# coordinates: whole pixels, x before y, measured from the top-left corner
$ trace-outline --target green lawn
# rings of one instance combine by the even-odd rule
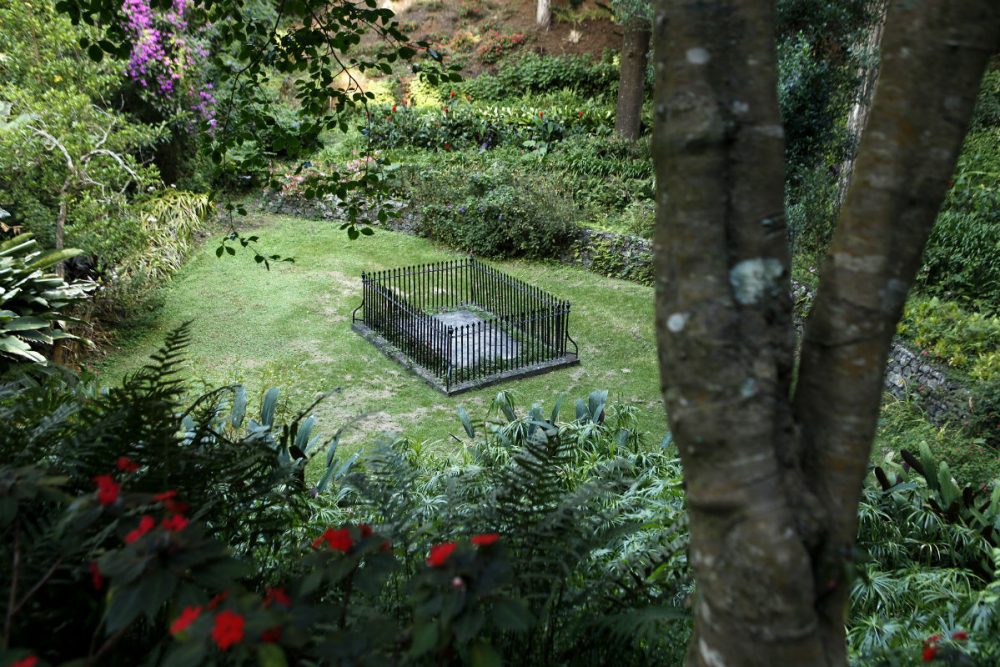
[[[316,410],[320,430],[328,434],[353,418],[362,416],[344,442],[365,443],[381,431],[393,431],[448,447],[449,434],[462,431],[454,411],[463,404],[474,418],[483,418],[490,400],[500,388],[513,391],[522,406],[538,400],[550,406],[562,392],[568,400],[586,396],[593,389],[608,389],[612,397],[639,405],[642,428],[657,440],[666,432],[666,422],[659,396],[651,288],[602,277],[582,269],[553,263],[509,262],[496,263],[502,270],[573,302],[570,332],[580,345],[581,365],[452,397],[445,397],[394,363],[351,330],[351,313],[359,304],[360,272],[459,257],[421,238],[385,231],[351,242],[335,223],[276,217],[255,220],[265,251],[295,257],[295,264],[275,264],[269,272],[256,265],[248,252],[217,260],[212,242],[203,247],[163,290],[163,307],[150,323],[120,339],[117,347],[97,368],[108,384],[140,367],[161,342],[167,331],[190,319],[194,341],[188,351],[192,387],[241,381],[258,400],[269,386],[283,387],[283,410],[295,411],[308,404],[318,392],[340,388]]]

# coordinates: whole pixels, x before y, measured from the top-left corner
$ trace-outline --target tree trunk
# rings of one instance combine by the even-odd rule
[[[644,95],[648,53],[651,36],[651,27],[648,21],[642,18],[633,18],[626,21],[621,57],[619,87],[617,102],[615,130],[621,137],[635,141],[640,135],[642,103]]]
[[[793,397],[794,346],[789,285],[789,256],[783,207],[784,144],[778,106],[773,2],[765,0],[659,0],[655,26],[657,78],[654,148],[659,193],[656,238],[656,324],[664,402],[684,466],[691,530],[690,560],[696,582],[695,627],[687,664],[707,666],[846,665],[847,572],[855,537],[857,504],[877,419],[884,368],[893,331],[959,151],[987,59],[1000,42],[1000,5],[993,0],[914,0],[892,3],[885,31],[883,67],[869,125],[805,335],[801,364]]]
[[[536,11],[536,22],[538,27],[543,30],[548,30],[551,24],[551,0],[538,0]]]
[[[872,0],[872,7],[874,21],[859,48],[863,54],[864,62],[858,73],[860,84],[857,97],[848,115],[847,128],[852,147],[850,155],[841,166],[838,177],[838,203],[842,204],[853,173],[854,163],[859,142],[867,122],[878,78],[879,66],[879,54],[888,6],[888,0]]]
[[[65,227],[68,215],[68,201],[73,177],[71,173],[66,180],[60,191],[59,200],[59,208],[54,233],[54,250],[62,250],[65,245]],[[55,265],[55,272],[60,278],[65,276],[65,263],[61,261]]]

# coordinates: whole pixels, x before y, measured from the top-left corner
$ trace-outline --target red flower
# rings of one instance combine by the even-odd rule
[[[491,545],[498,541],[500,537],[498,533],[488,533],[474,536],[471,539],[471,544],[479,546],[486,546]]]
[[[392,545],[390,540],[386,539],[380,546],[379,551],[383,553],[389,553],[392,549]]]
[[[138,527],[127,534],[124,541],[128,544],[134,543],[155,527],[155,521],[152,516],[144,515],[140,520]]]
[[[448,112],[448,107],[446,106],[444,108],[443,106],[443,111],[446,115]]]
[[[229,595],[229,591],[223,591],[215,596],[211,599],[208,605],[208,610],[213,610],[219,606],[223,602],[227,599]]]
[[[961,630],[953,632],[951,636],[953,640],[960,641],[964,641],[968,640],[968,632]]]
[[[26,657],[16,661],[9,666],[11,667],[35,667],[39,661],[38,656],[30,655]]]
[[[445,150],[451,151],[451,147],[450,143],[446,142],[444,145]]]
[[[118,470],[127,473],[132,473],[137,471],[140,466],[127,457],[123,456],[117,459],[116,465]]]
[[[362,522],[359,526],[361,537],[364,538],[370,537],[373,533],[373,529],[370,525]]]
[[[100,475],[93,478],[98,487],[98,499],[101,505],[107,506],[113,504],[118,499],[120,492],[120,485],[116,483],[111,475]]]
[[[584,114],[583,110],[578,112],[578,117],[581,118],[583,118]]]
[[[170,517],[163,519],[161,523],[161,527],[170,532],[179,532],[185,529],[189,523],[188,519],[179,514],[175,514]]]
[[[267,587],[263,603],[264,607],[268,607],[272,604],[277,604],[281,606],[288,607],[292,606],[292,601],[285,588],[281,587]]]
[[[279,641],[281,636],[281,626],[275,626],[265,630],[261,634],[260,641],[266,643],[274,643]]]
[[[938,648],[934,645],[930,645],[924,647],[922,654],[923,662],[930,662],[935,660],[938,650]]]
[[[174,498],[177,494],[176,490],[170,490],[154,495],[153,498],[154,502],[158,502],[163,503],[168,501]]]
[[[539,113],[539,117],[540,119],[544,117],[544,112],[540,111]]]
[[[202,612],[202,606],[186,606],[179,616],[170,624],[170,633],[175,636],[184,631],[198,619]]]
[[[244,636],[244,632],[245,620],[243,616],[230,610],[225,610],[216,615],[213,628],[211,634],[211,638],[215,642],[219,649],[224,651],[243,640]]]
[[[443,566],[457,546],[456,542],[446,542],[444,543],[432,546],[427,561],[428,566],[433,567],[439,567]]]
[[[98,565],[96,561],[92,561],[89,565],[89,569],[91,576],[93,586],[95,590],[101,590],[103,587],[104,580],[102,576]]]
[[[393,104],[391,108],[392,113],[395,113],[397,110],[397,105],[395,104]]]
[[[450,98],[454,98],[456,95],[455,91],[453,89],[450,93]]]
[[[329,549],[340,551],[346,553],[354,545],[349,530],[345,528],[335,530],[331,528],[327,528],[322,535],[314,540],[312,544],[314,549],[318,549],[325,542]]]

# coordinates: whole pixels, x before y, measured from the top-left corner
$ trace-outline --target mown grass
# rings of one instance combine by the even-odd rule
[[[161,292],[162,305],[154,317],[118,340],[118,347],[97,366],[103,380],[110,384],[142,366],[169,330],[190,319],[193,337],[186,370],[193,390],[233,382],[244,383],[256,403],[269,386],[281,387],[286,416],[308,404],[320,391],[337,390],[315,410],[321,431],[329,433],[357,418],[345,441],[351,448],[372,441],[379,432],[392,431],[448,448],[462,428],[454,413],[462,405],[476,418],[483,418],[498,389],[511,390],[523,406],[539,400],[549,406],[563,393],[572,411],[572,398],[585,397],[592,389],[608,389],[613,397],[639,406],[641,428],[656,440],[666,434],[666,422],[659,396],[651,289],[556,263],[500,262],[497,267],[573,303],[570,333],[580,344],[581,365],[448,398],[395,364],[350,329],[352,312],[360,303],[360,272],[460,257],[417,237],[386,231],[351,242],[335,223],[269,216],[253,219],[266,252],[294,256],[295,264],[274,264],[269,272],[256,265],[248,252],[217,260],[211,242],[201,249]]]

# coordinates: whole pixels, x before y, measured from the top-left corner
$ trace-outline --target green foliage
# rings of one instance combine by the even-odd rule
[[[495,75],[485,74],[460,82],[448,84],[448,89],[453,89],[462,96],[469,95],[475,100],[500,101],[519,98],[529,94],[549,93],[559,90],[572,90],[578,95],[580,100],[595,99],[613,100],[617,94],[618,70],[609,54],[597,62],[583,56],[544,56],[528,53],[500,65]]]
[[[678,461],[667,450],[647,446],[636,430],[636,410],[607,402],[607,391],[577,402],[575,419],[560,420],[559,402],[546,419],[537,405],[521,416],[509,394],[501,393],[485,422],[464,417],[469,440],[462,443],[462,462],[423,458],[415,444],[390,440],[358,462],[336,460],[338,434],[326,440],[313,434],[315,420],[302,413],[285,426],[276,423],[277,390],[267,392],[256,418],[249,418],[246,394],[240,386],[214,389],[183,409],[178,369],[187,331],[173,333],[150,365],[118,387],[103,393],[67,374],[21,375],[0,389],[0,558],[14,566],[0,573],[0,592],[14,601],[0,658],[5,662],[35,653],[53,664],[79,658],[132,665],[147,660],[182,666],[219,658],[231,664],[325,662],[438,664],[455,661],[494,665],[503,657],[532,664],[561,664],[587,655],[585,664],[673,662],[680,658],[690,621],[677,603],[689,590],[685,564],[686,536]],[[304,482],[305,463],[325,453],[326,476],[315,487]]]
[[[508,56],[525,44],[527,38],[524,33],[504,33],[498,30],[488,30],[482,35],[480,44],[477,48],[477,54],[482,62],[488,64],[496,63],[503,58]]]
[[[67,208],[67,241],[89,254],[99,254],[91,242],[103,228],[134,228],[135,222],[127,209],[129,187],[144,188],[158,180],[155,170],[141,165],[140,151],[151,146],[160,136],[159,128],[144,125],[110,107],[105,100],[112,99],[123,69],[108,62],[98,64],[91,62],[76,42],[94,31],[74,25],[54,11],[50,2],[6,4],[0,11],[0,24],[5,25],[0,40],[0,154],[0,202],[12,205],[13,221],[35,235],[44,245],[54,246],[54,229],[61,204]]]
[[[1000,312],[1000,239],[1000,234],[996,222],[1000,217],[1000,124],[969,132],[960,156],[953,181],[924,253],[924,263],[918,278],[925,290],[945,297],[956,298],[994,313]],[[989,108],[986,100],[993,98],[1000,101],[1000,92],[996,88],[997,75],[993,74],[984,82],[979,109]],[[989,114],[981,114],[982,121]]]
[[[470,173],[467,164],[458,160],[445,162],[434,168],[416,171],[408,176],[415,201],[421,202],[418,230],[421,234],[465,251],[492,258],[520,257],[549,259],[557,258],[569,247],[576,235],[575,219],[577,212],[561,191],[549,181],[537,181],[533,190],[526,190],[522,179],[531,176],[499,159],[486,165],[482,171]]]
[[[927,445],[939,460],[946,461],[955,476],[971,484],[985,484],[1000,476],[1000,463],[994,441],[992,447],[990,438],[995,436],[1000,419],[991,423],[985,421],[992,415],[986,406],[991,404],[995,415],[997,402],[988,403],[985,396],[982,401],[974,392],[972,403],[972,415],[963,415],[964,422],[956,418],[943,426],[936,426],[928,421],[927,417],[914,403],[907,401],[887,400],[882,407],[879,429],[876,440],[876,452],[897,452],[903,450],[918,451]],[[981,385],[981,390],[987,392],[993,385]]]
[[[553,161],[556,167],[567,174],[566,184],[572,187],[574,199],[582,206],[589,206],[600,212],[623,211],[636,202],[652,202],[654,195],[654,176],[650,141],[642,140],[634,142],[620,139],[588,137],[572,137],[558,145],[558,152]]]
[[[212,210],[212,204],[208,195],[180,191],[170,188],[161,191],[135,205],[134,212],[140,224],[139,233],[129,239],[123,239],[122,247],[130,249],[117,263],[114,280],[110,282],[104,296],[111,299],[116,308],[133,305],[144,297],[148,290],[164,281],[179,269],[193,247],[198,232],[204,229]]]
[[[0,372],[6,370],[15,362],[24,360],[44,364],[46,360],[39,351],[57,340],[75,337],[63,330],[64,322],[69,319],[70,307],[85,300],[96,285],[89,282],[68,283],[61,277],[49,271],[59,263],[78,254],[76,250],[55,251],[43,254],[29,234],[24,234],[0,243]]]
[[[133,622],[139,612],[162,624],[168,598],[175,605],[194,604],[202,590],[217,591],[247,574],[250,559],[259,567],[247,581],[267,580],[282,563],[274,556],[299,540],[309,510],[303,470],[309,458],[336,444],[309,437],[313,423],[301,415],[286,425],[277,424],[266,401],[257,419],[247,419],[246,393],[238,386],[219,388],[183,407],[180,363],[189,334],[183,329],[173,333],[149,365],[117,387],[103,393],[76,378],[53,373],[16,375],[0,388],[0,495],[2,544],[0,554],[5,563],[20,562],[14,571],[4,567],[0,589],[21,602],[11,630],[18,644],[49,650],[55,662],[101,647],[91,643],[91,634],[105,631],[120,655],[138,655],[161,650],[162,629]],[[192,512],[191,530],[157,529],[136,544],[120,542],[146,515],[183,515]],[[96,475],[114,475],[127,494],[124,500],[98,504],[93,492]],[[89,583],[83,583],[90,560],[113,582],[107,611]],[[38,582],[39,588],[32,591],[25,581]],[[126,636],[118,636],[117,629],[131,629]],[[41,492],[46,502],[33,500]]]
[[[476,531],[498,531],[509,552],[513,594],[530,612],[521,614],[526,634],[513,633],[490,638],[501,654],[523,664],[608,664],[672,664],[680,659],[688,627],[686,617],[676,606],[689,589],[685,566],[686,533],[677,461],[661,448],[650,448],[635,431],[634,408],[607,404],[607,392],[595,392],[577,403],[574,419],[563,418],[562,400],[545,412],[538,403],[520,415],[510,392],[498,393],[484,422],[462,417],[462,427],[470,438],[462,443],[461,464],[428,456],[417,444],[401,439],[384,442],[361,466],[350,483],[356,488],[361,507],[344,510],[380,526],[398,543],[411,544],[430,534],[458,536]]]
[[[377,148],[419,147],[434,150],[459,150],[469,148],[490,149],[505,145],[546,152],[552,144],[561,141],[566,135],[593,131],[607,120],[604,113],[597,111],[584,112],[573,107],[522,105],[509,106],[470,104],[456,96],[439,109],[428,110],[398,105],[388,105],[371,108],[372,117],[362,131]]]
[[[1000,578],[1000,489],[997,478],[987,487],[962,487],[952,478],[947,464],[937,462],[925,445],[919,454],[904,452],[902,465],[889,456],[865,487],[859,513],[858,550],[863,555],[851,589],[852,615],[848,623],[848,639],[856,665],[911,665],[937,658],[957,664],[993,664],[1000,655],[1000,600],[996,593]]]
[[[1000,316],[967,311],[954,301],[914,296],[909,299],[898,327],[899,334],[911,340],[922,350],[922,354],[959,370],[973,379],[982,382],[995,382],[1000,380]]]

